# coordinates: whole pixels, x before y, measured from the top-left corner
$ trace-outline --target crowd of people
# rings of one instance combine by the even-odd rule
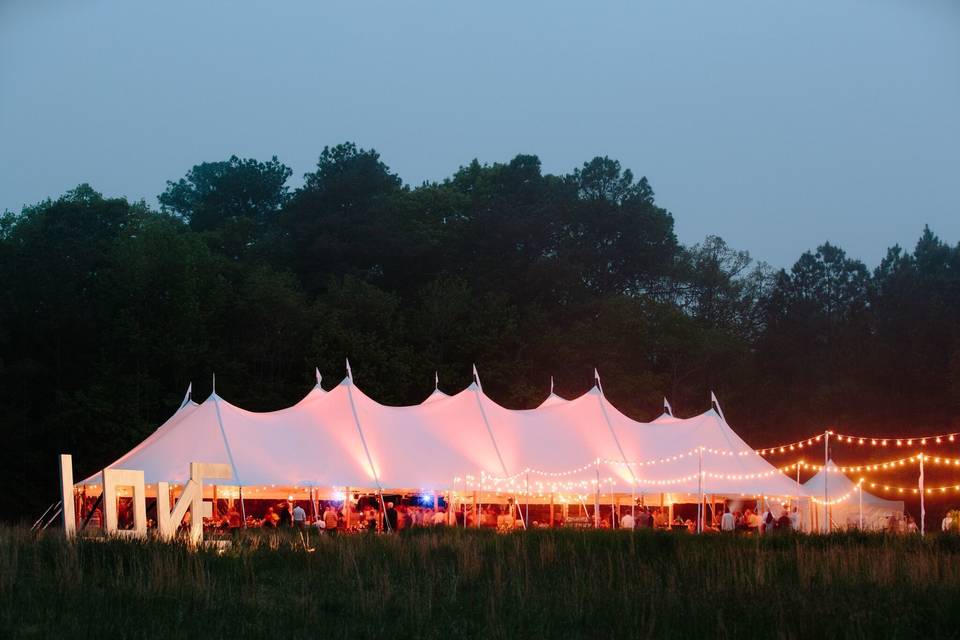
[[[211,518],[204,518],[204,527],[210,532],[236,532],[244,527],[274,529],[311,527],[331,534],[348,531],[393,532],[417,528],[446,526],[495,528],[502,531],[523,528],[524,522],[520,507],[512,503],[470,506],[450,512],[443,506],[432,507],[366,498],[351,507],[349,521],[342,502],[321,502],[313,506],[307,501],[286,500],[264,506],[262,501],[248,501],[246,519],[238,508],[240,502],[220,500]],[[765,534],[801,530],[800,515],[796,507],[771,505],[754,510],[748,507],[742,510],[718,509],[704,519],[703,530],[708,532]],[[633,509],[614,511],[599,519],[599,528],[684,530],[696,532],[696,522],[690,517],[683,518],[679,513],[672,518],[669,509],[639,505]],[[531,528],[574,526],[589,528],[595,527],[593,517],[563,517],[550,511],[550,521],[533,519],[529,524]],[[81,517],[92,530],[104,526],[102,506],[95,498],[87,497],[82,502]],[[891,514],[884,524],[883,530],[893,533],[911,533],[919,531],[917,523],[910,514]],[[118,503],[118,525],[121,530],[133,528],[132,501],[121,499]],[[942,531],[960,530],[949,511],[941,524]],[[179,527],[181,531],[189,530],[192,513],[187,511]],[[148,528],[153,528],[155,523],[148,510]]]

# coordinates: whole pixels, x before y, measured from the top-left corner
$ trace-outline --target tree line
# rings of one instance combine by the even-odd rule
[[[431,392],[436,371],[442,388],[452,393],[468,385],[476,362],[487,394],[508,407],[529,408],[543,401],[553,375],[559,395],[576,396],[589,388],[597,366],[610,401],[638,420],[657,416],[665,395],[680,416],[708,409],[710,389],[716,391],[733,426],[754,446],[764,446],[832,427],[871,434],[941,431],[954,426],[960,397],[960,246],[946,244],[926,227],[911,251],[895,245],[873,271],[829,242],[803,254],[790,269],[773,270],[713,235],[690,247],[677,241],[672,214],[657,204],[651,184],[608,157],[596,157],[565,175],[544,174],[537,156],[519,155],[506,163],[464,165],[443,181],[411,186],[390,170],[376,152],[348,143],[325,148],[299,188],[290,188],[291,169],[277,160],[237,159],[198,164],[160,193],[158,207],[101,195],[88,184],[0,219],[0,411],[4,445],[0,459],[7,482],[0,509],[6,518],[32,514],[55,495],[55,453],[73,452],[78,475],[93,472],[136,444],[174,411],[190,381],[199,400],[207,396],[215,372],[219,396],[253,411],[288,406],[308,392],[317,366],[329,387],[341,379],[349,356],[358,386],[388,405],[417,403]]]

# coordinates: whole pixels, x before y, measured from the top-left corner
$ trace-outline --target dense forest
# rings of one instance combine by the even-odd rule
[[[436,370],[442,389],[452,393],[467,385],[476,362],[487,394],[508,407],[535,407],[548,393],[550,375],[560,395],[574,396],[588,389],[597,366],[610,401],[639,420],[656,416],[666,395],[679,416],[707,410],[710,390],[716,391],[732,424],[753,446],[769,445],[833,427],[855,432],[900,434],[955,427],[960,392],[960,251],[924,228],[913,250],[892,247],[873,271],[829,242],[802,255],[790,269],[773,270],[714,235],[691,247],[677,242],[671,213],[657,205],[652,185],[611,159],[598,156],[566,175],[544,174],[537,156],[521,155],[505,163],[467,165],[442,182],[408,186],[373,152],[348,143],[326,148],[300,188],[290,188],[291,169],[279,161],[236,158],[196,165],[159,194],[159,207],[103,196],[88,184],[0,219],[0,407],[5,485],[21,492],[4,492],[0,512],[9,517],[36,515],[56,496],[56,452],[73,452],[77,476],[94,471],[139,441],[174,411],[191,381],[196,399],[206,398],[215,371],[218,395],[247,409],[268,410],[292,404],[310,389],[317,366],[328,388],[341,380],[349,356],[357,384],[374,399],[391,404],[419,403],[432,389]]]

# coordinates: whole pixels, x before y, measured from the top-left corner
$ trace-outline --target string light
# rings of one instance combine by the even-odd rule
[[[814,496],[810,496],[811,501],[819,505],[823,505],[832,506],[844,502],[862,488],[863,478],[856,484],[855,488],[840,496],[826,501],[818,498]]]
[[[635,467],[653,466],[673,462],[702,453],[721,456],[749,456],[758,454],[750,449],[738,451],[707,447],[697,447],[686,452],[640,461],[628,461],[605,458],[597,458],[592,461],[575,468],[561,471],[551,471],[528,467],[516,473],[506,476],[500,476],[493,474],[487,474],[487,478],[496,479],[500,481],[516,479],[529,474],[538,476],[556,478],[573,476],[595,468],[601,464]]]
[[[944,433],[936,435],[901,437],[878,438],[870,436],[843,434],[828,430],[827,432],[836,443],[878,446],[889,446],[891,442],[896,446],[913,446],[914,442],[918,442],[922,446],[926,446],[930,443],[939,444],[956,442],[960,436],[960,432]],[[814,436],[790,443],[759,449],[757,453],[763,456],[785,453],[821,442],[824,434]]]
[[[905,487],[893,485],[869,482],[869,488],[902,494],[919,494],[919,489],[917,486],[909,487]],[[934,487],[925,487],[924,494],[945,493],[949,491],[955,491],[960,492],[960,484],[953,484]]]
[[[865,471],[877,471],[892,470],[896,468],[906,466],[907,463],[918,463],[923,455],[925,460],[935,460],[937,464],[955,465],[960,466],[960,459],[932,458],[923,454],[917,454],[911,457],[858,465],[834,466],[826,466],[799,461],[780,468],[783,473],[800,468],[816,471],[825,471],[829,473],[859,473]]]

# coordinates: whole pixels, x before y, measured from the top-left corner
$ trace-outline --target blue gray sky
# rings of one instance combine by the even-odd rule
[[[16,210],[87,181],[102,192],[155,203],[167,180],[179,178],[194,164],[235,155],[267,159],[274,154],[293,168],[297,186],[325,145],[350,140],[375,149],[410,184],[442,179],[470,160],[505,161],[519,153],[537,154],[548,172],[566,173],[595,155],[609,155],[651,181],[660,203],[674,213],[680,241],[691,244],[712,233],[776,266],[788,266],[805,250],[829,239],[873,267],[895,242],[911,247],[926,223],[950,243],[960,241],[960,207],[957,196],[960,136],[960,4],[952,0],[806,0],[802,2],[675,0],[616,2],[347,2],[103,1],[1,0],[0,13],[0,209]]]

